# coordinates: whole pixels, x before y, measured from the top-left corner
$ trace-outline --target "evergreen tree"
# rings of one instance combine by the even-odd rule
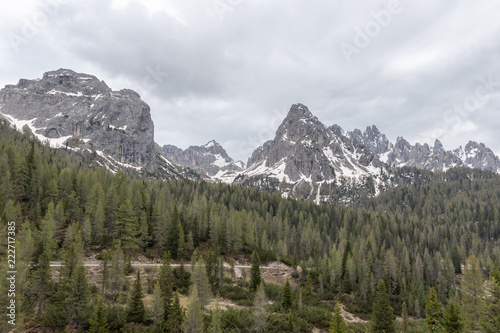
[[[74,273],[71,278],[65,303],[67,307],[69,318],[75,328],[79,327],[84,324],[88,317],[90,294],[90,287],[88,281],[86,268],[82,265],[78,265]]]
[[[338,302],[338,298],[335,303],[334,313],[333,316],[333,320],[330,327],[330,333],[347,333],[347,326],[343,317],[341,313],[341,309],[339,301]]]
[[[436,292],[434,288],[430,288],[426,303],[425,310],[427,327],[430,332],[434,332],[438,331],[441,325],[441,319],[442,315],[441,310],[441,305],[438,300]]]
[[[384,280],[380,280],[379,284],[378,284],[372,311],[372,322],[371,331],[375,333],[391,333],[395,332],[395,328],[394,317],[393,311],[390,305],[390,301],[387,286]]]
[[[406,302],[403,302],[402,309],[402,315],[401,313],[402,321],[402,329],[404,333],[406,333],[408,330],[408,324],[409,326],[408,319],[408,311]]]
[[[168,323],[169,317],[171,312],[171,308],[173,291],[173,277],[170,265],[170,253],[168,253],[163,257],[163,262],[160,268],[158,283],[161,289],[161,296],[163,300],[163,304],[164,324]]]
[[[180,305],[180,302],[178,293],[176,293],[174,299],[171,309],[171,312],[167,327],[167,331],[171,333],[182,333],[183,331],[184,318],[184,314],[182,309]]]
[[[111,253],[111,259],[109,265],[109,278],[107,278],[109,286],[108,288],[112,294],[115,301],[122,292],[126,282],[125,275],[125,262],[123,250],[121,246],[121,242],[118,241],[114,243],[113,249]]]
[[[115,223],[115,236],[122,241],[122,245],[124,250],[135,249],[138,247],[137,231],[137,218],[133,210],[133,207],[129,199],[127,199],[123,202],[122,202],[118,209],[117,216]]]
[[[212,312],[211,316],[212,318],[209,329],[208,330],[209,333],[222,333],[221,322],[221,312],[222,312],[220,308],[218,298],[216,301],[215,308]]]
[[[257,251],[253,251],[251,258],[252,264],[250,272],[250,283],[249,287],[250,291],[256,291],[258,287],[261,283],[260,264],[260,259],[258,254]]]
[[[496,333],[500,332],[500,268],[497,262],[495,262],[493,272],[489,282],[489,292],[490,294],[487,315],[482,325],[486,333]]]
[[[203,315],[196,285],[194,285],[190,293],[189,301],[186,319],[185,324],[185,332],[194,333],[203,333]]]
[[[282,300],[281,304],[284,310],[285,309],[290,309],[292,305],[293,302],[292,297],[292,291],[291,286],[288,279],[287,279],[282,291]]]
[[[267,328],[267,316],[266,306],[268,302],[266,297],[265,290],[263,283],[261,283],[256,293],[254,301],[254,327],[256,332],[261,333],[266,332]]]
[[[145,318],[145,307],[142,299],[143,297],[141,281],[140,273],[140,269],[138,269],[136,279],[133,284],[131,291],[130,290],[129,303],[127,309],[127,322],[143,323]]]
[[[108,322],[107,311],[103,301],[103,297],[99,296],[95,305],[93,315],[90,321],[90,327],[88,333],[109,333],[110,329]]]
[[[201,258],[195,266],[192,276],[193,289],[195,285],[198,295],[198,300],[203,310],[209,302],[212,296],[212,292],[211,291],[206,269],[205,262]]]
[[[161,327],[162,324],[164,320],[164,301],[162,295],[160,284],[157,280],[154,286],[152,304],[151,311],[152,315],[153,325],[158,328]]]
[[[443,315],[443,325],[445,332],[450,333],[459,333],[463,331],[463,326],[460,315],[460,310],[457,304],[452,301],[447,306]]]
[[[181,237],[181,232],[183,239],[183,234],[178,211],[177,207],[174,207],[174,211],[171,218],[170,228],[169,228],[167,240],[167,248],[170,253],[173,259],[177,259],[179,250]]]
[[[481,319],[484,314],[484,286],[483,288],[484,281],[478,258],[472,255],[467,258],[463,273],[462,284],[462,311],[464,322],[464,327],[466,331],[473,331],[479,328],[479,324]]]
[[[45,306],[52,291],[53,286],[52,281],[50,263],[49,256],[44,251],[38,260],[38,264],[34,268],[30,282],[30,288],[32,292],[35,303],[35,315],[39,312],[43,312]]]

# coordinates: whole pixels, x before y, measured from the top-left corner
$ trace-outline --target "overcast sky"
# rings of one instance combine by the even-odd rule
[[[41,78],[45,71],[64,68],[95,75],[106,82],[113,90],[128,88],[136,90],[151,107],[155,128],[155,139],[161,145],[169,143],[186,149],[189,145],[202,145],[213,139],[221,143],[232,157],[246,161],[253,150],[272,137],[293,103],[302,102],[326,125],[338,124],[347,131],[374,124],[393,141],[400,135],[410,141],[433,144],[436,138],[441,139],[446,149],[453,149],[472,140],[483,142],[500,155],[499,129],[500,125],[500,2],[496,0],[468,1],[446,0],[357,1],[335,0],[147,0],[84,0],[19,0],[3,6],[0,12],[0,86],[17,82],[21,78]]]

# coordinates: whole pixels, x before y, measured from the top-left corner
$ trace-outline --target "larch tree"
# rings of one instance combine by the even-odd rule
[[[190,293],[188,308],[184,327],[186,332],[193,333],[203,333],[204,330],[203,325],[203,315],[200,300],[199,300],[197,287],[198,286],[194,285]]]
[[[474,255],[472,255],[467,258],[463,272],[462,285],[462,314],[464,321],[464,326],[466,331],[473,331],[479,328],[479,324],[481,319],[484,314],[485,307],[484,300],[484,280],[478,258]]]
[[[254,322],[254,327],[256,332],[261,333],[266,332],[267,328],[267,320],[268,314],[266,308],[268,301],[265,293],[265,289],[263,283],[261,283],[257,290],[254,300],[254,311],[253,309],[254,315],[253,314]]]
[[[200,258],[196,263],[192,276],[193,289],[195,286],[198,296],[198,300],[203,310],[209,302],[212,297],[212,294],[204,260]]]

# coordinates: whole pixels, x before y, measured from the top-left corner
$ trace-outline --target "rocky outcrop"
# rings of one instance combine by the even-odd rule
[[[167,157],[177,164],[199,170],[211,177],[215,177],[222,171],[232,171],[234,172],[243,170],[246,166],[240,161],[235,161],[230,157],[222,146],[214,140],[213,140],[202,146],[191,146],[185,150],[184,150],[172,145],[163,145],[163,151]]]
[[[403,138],[398,136],[395,144],[390,143],[384,134],[380,133],[375,126],[370,126],[363,132],[357,129],[348,133],[351,140],[356,141],[364,145],[377,155],[381,161],[393,167],[401,167],[406,166],[429,170],[436,172],[443,172],[455,167],[463,167],[476,168],[497,173],[500,173],[500,159],[487,147],[482,143],[471,141],[464,148],[460,147],[457,149],[450,151],[445,150],[442,143],[437,139],[432,147],[427,144],[421,144],[417,143],[413,145]]]
[[[78,73],[66,68],[45,73],[41,79],[30,80],[22,79],[15,85],[8,85],[0,91],[0,114],[19,129],[30,131],[42,141],[47,141],[52,147],[68,147],[74,149],[88,149],[110,157],[120,164],[153,170],[157,161],[154,147],[154,127],[149,107],[136,92],[126,89],[119,91],[112,91],[104,82],[91,75]]]

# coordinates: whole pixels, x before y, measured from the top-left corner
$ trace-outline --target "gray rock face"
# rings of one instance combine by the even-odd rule
[[[156,156],[154,144],[154,125],[151,118],[149,106],[141,100],[140,95],[131,90],[112,91],[104,82],[91,75],[83,74],[66,69],[60,69],[43,74],[43,79],[29,80],[21,79],[17,85],[8,85],[0,91],[0,114],[14,125],[30,131],[42,141],[49,141],[52,147],[67,146],[80,149],[86,148],[111,157],[120,163],[152,170],[156,164]]]
[[[295,104],[291,108],[287,116],[277,130],[275,138],[265,143],[254,152],[248,161],[248,168],[237,177],[237,182],[247,183],[269,178],[276,180],[281,191],[292,196],[320,201],[329,196],[332,188],[343,183],[355,184],[364,186],[369,178],[377,178],[380,174],[380,168],[384,166],[378,159],[375,154],[358,141],[351,141],[340,127],[336,126],[327,127],[322,123],[303,104]]]
[[[209,176],[216,176],[221,171],[240,171],[244,169],[245,165],[240,161],[235,162],[227,153],[223,147],[214,140],[213,140],[202,146],[191,146],[185,150],[184,150],[172,145],[167,145],[163,146],[163,151],[167,157],[177,164],[200,170]]]
[[[430,170],[436,172],[442,172],[454,167],[464,167],[477,168],[497,173],[500,173],[500,160],[491,150],[483,144],[471,141],[464,148],[460,147],[452,151],[447,151],[439,140],[436,140],[433,147],[426,144],[422,145],[418,143],[412,145],[402,137],[398,137],[395,144],[390,143],[386,136],[378,131],[375,126],[367,128],[364,133],[357,129],[349,133],[349,137],[354,141],[358,141],[367,147],[378,156],[381,161],[393,167],[398,167],[407,166]]]

